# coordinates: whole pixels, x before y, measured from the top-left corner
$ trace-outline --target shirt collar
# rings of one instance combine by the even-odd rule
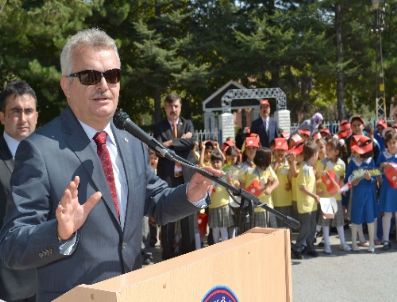
[[[16,151],[19,145],[20,141],[17,140],[9,135],[5,132],[4,131],[3,136],[7,144],[13,158],[15,158]]]
[[[89,138],[93,141],[93,138],[98,131],[99,130],[97,130],[86,124],[81,121],[79,121],[84,131]],[[107,134],[107,140],[111,143],[115,145],[115,140],[114,135],[110,126],[110,123],[108,123],[104,129],[101,131],[105,131]]]
[[[361,161],[354,157],[352,159],[355,163],[357,166],[361,166],[363,164],[369,164],[371,162],[372,158],[373,157],[370,157]]]
[[[395,155],[389,153],[388,150],[384,150],[384,155],[386,159],[395,158],[397,158],[397,154],[393,154]]]
[[[168,119],[168,122],[171,126],[172,127],[174,123],[173,121],[169,121]],[[178,125],[180,121],[179,117],[176,121],[176,125]]]

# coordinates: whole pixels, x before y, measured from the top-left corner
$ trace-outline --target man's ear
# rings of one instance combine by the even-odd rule
[[[70,81],[67,77],[63,76],[62,76],[60,80],[60,84],[61,88],[62,89],[65,96],[68,97],[69,95],[69,89]]]
[[[5,120],[4,122],[5,119],[5,115],[4,112],[0,111],[0,122],[3,126],[5,124]]]

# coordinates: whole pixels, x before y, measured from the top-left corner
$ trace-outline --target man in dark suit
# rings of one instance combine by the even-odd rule
[[[153,172],[149,164],[147,147],[137,139],[125,131],[117,129],[112,122],[118,103],[120,87],[120,61],[115,41],[100,29],[90,29],[79,32],[68,40],[61,53],[61,87],[66,97],[68,106],[60,115],[20,143],[15,160],[15,168],[11,178],[12,202],[0,235],[0,260],[9,267],[16,269],[37,268],[38,280],[37,301],[50,301],[79,284],[92,284],[131,271],[141,266],[142,219],[147,212],[153,215],[158,223],[162,224],[174,221],[197,211],[197,207],[205,207],[211,181],[196,173],[187,185],[171,188]]]
[[[261,99],[260,102],[260,117],[252,122],[250,132],[255,133],[259,135],[262,147],[270,147],[275,138],[278,137],[278,129],[276,121],[270,117],[270,105],[268,99]]]
[[[35,130],[38,118],[36,94],[29,84],[24,81],[17,80],[9,83],[7,85],[0,95],[0,121],[4,128],[4,133],[0,137],[0,228],[3,224],[3,221],[7,205],[10,201],[10,182],[11,174],[14,168],[14,158],[18,144]],[[36,272],[34,269],[26,270],[13,270],[6,267],[0,262],[0,299],[7,301],[35,301],[36,281]]]
[[[175,94],[170,94],[164,100],[164,108],[166,115],[166,119],[155,125],[153,131],[155,138],[161,142],[167,147],[173,150],[181,157],[187,158],[194,145],[193,134],[194,130],[192,122],[180,116],[182,107],[180,95]],[[162,259],[170,259],[178,254],[183,254],[195,250],[194,233],[194,224],[195,214],[179,220],[181,232],[180,249],[177,253],[175,246],[175,223],[171,223],[161,226]],[[158,176],[167,182],[169,186],[174,187],[184,183],[183,171],[181,166],[164,158],[159,158],[157,169]]]

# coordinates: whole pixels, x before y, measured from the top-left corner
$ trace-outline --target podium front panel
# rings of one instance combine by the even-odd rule
[[[224,297],[226,302],[240,301],[241,302],[292,301],[291,267],[290,252],[290,235],[288,229],[272,229],[254,228],[246,233],[232,239],[168,260],[113,278],[91,285],[79,285],[54,301],[60,302],[79,301],[112,302],[148,302],[159,301],[163,302],[188,301],[206,302],[216,301],[216,297]]]

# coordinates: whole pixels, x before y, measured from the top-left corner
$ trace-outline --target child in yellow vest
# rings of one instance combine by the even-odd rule
[[[319,197],[316,193],[316,183],[315,170],[314,168],[316,164],[318,156],[318,148],[315,142],[309,141],[304,144],[303,153],[303,161],[296,180],[298,185],[297,198],[298,219],[301,225],[296,242],[292,250],[293,254],[292,255],[294,259],[302,259],[302,254],[305,250],[308,255],[315,257],[317,256],[314,246],[314,239],[316,228],[316,219],[317,205],[319,202]]]
[[[272,195],[273,204],[275,209],[284,214],[288,216],[292,216],[292,196],[291,185],[290,181],[288,177],[289,170],[289,166],[288,162],[286,158],[286,154],[288,150],[288,146],[286,138],[275,138],[273,146],[273,150],[275,159],[272,166],[279,181],[279,185],[273,190]],[[277,225],[283,227],[288,227],[288,226],[277,221]]]
[[[215,184],[211,196],[211,202],[209,205],[209,211],[208,224],[212,231],[214,243],[216,243],[220,241],[224,241],[228,239],[228,227],[232,226],[233,224],[232,218],[230,214],[229,207],[229,195],[226,189],[222,186]],[[210,158],[212,167],[217,170],[222,170],[223,160],[223,156],[218,150],[214,150],[211,154]]]
[[[239,176],[239,160],[240,156],[239,151],[235,146],[227,146],[224,150],[224,155],[226,159],[222,169],[225,173],[226,178],[228,182],[234,186],[239,186],[238,178]],[[232,217],[233,225],[229,227],[229,238],[233,238],[236,236],[237,232],[238,223],[239,211],[241,200],[240,196],[232,196],[229,203],[230,209],[230,213]]]
[[[344,147],[338,138],[332,138],[326,142],[326,149],[327,157],[321,161],[321,163],[318,167],[318,172],[321,185],[318,189],[322,191],[317,192],[323,197],[334,197],[337,202],[337,211],[333,219],[324,219],[321,215],[320,220],[322,227],[324,243],[324,253],[328,254],[332,254],[329,235],[331,222],[337,229],[340,241],[340,249],[346,251],[352,250],[345,240],[344,227],[344,212],[341,200],[341,195],[339,192],[339,187],[343,184],[346,168],[344,161],[340,157],[340,150]]]
[[[242,157],[243,161],[239,167],[237,183],[235,184],[241,188],[246,188],[246,175],[251,174],[255,168],[254,159],[260,143],[258,135],[253,135],[245,138],[244,143],[242,147]],[[247,230],[251,228],[254,224],[252,209],[252,204],[250,200],[243,198],[241,198],[239,210],[239,217],[237,225],[238,231],[240,234]]]
[[[315,167],[316,179],[317,187],[317,191],[320,189],[319,186],[321,187],[321,191],[322,191],[321,182],[321,173],[323,170],[322,162],[326,157],[326,143],[325,139],[322,138],[320,133],[319,132],[315,132],[312,137],[316,144],[317,144],[318,150],[319,152],[317,161]],[[321,224],[322,220],[321,216],[322,216],[321,208],[319,207],[318,206],[316,222],[317,220],[315,238],[320,237],[322,233],[322,226]]]
[[[245,176],[245,190],[258,197],[261,202],[268,205],[269,207],[273,208],[271,193],[279,184],[277,177],[271,166],[271,150],[268,148],[261,148],[257,150],[254,160],[255,167],[252,173],[247,173]],[[276,227],[276,219],[273,214],[269,213],[262,207],[256,206],[254,210],[254,226],[265,227],[271,226],[272,227]]]
[[[297,199],[297,193],[299,189],[296,180],[299,173],[300,167],[303,160],[302,152],[303,154],[304,141],[299,135],[295,134],[289,139],[290,148],[286,157],[288,162],[289,167],[288,178],[291,185],[292,207],[292,217],[298,220]],[[298,137],[295,139],[294,141],[294,137]],[[290,143],[293,142],[293,144]]]

